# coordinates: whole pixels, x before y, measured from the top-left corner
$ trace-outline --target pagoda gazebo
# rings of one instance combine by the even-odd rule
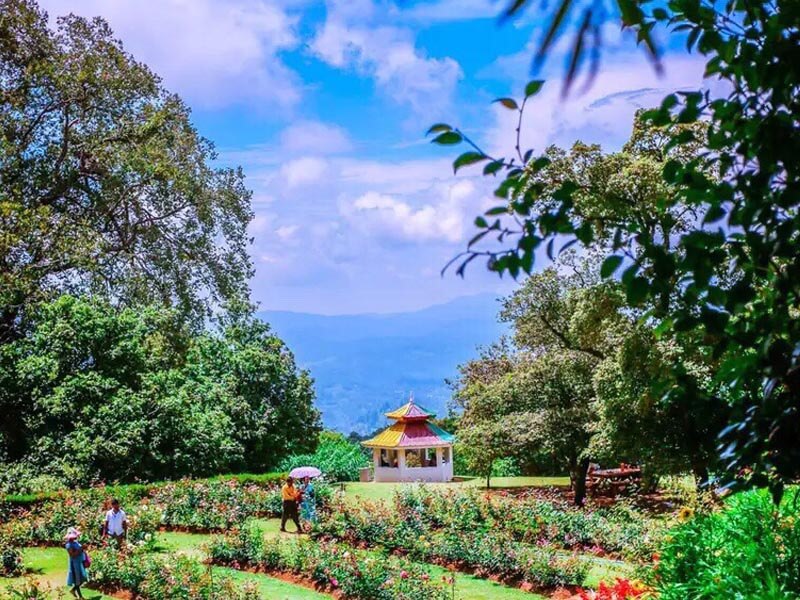
[[[412,481],[443,482],[451,481],[453,476],[453,436],[429,421],[434,415],[415,403],[412,397],[407,404],[385,415],[396,422],[375,436],[361,443],[366,447],[373,448],[374,482],[408,482]]]

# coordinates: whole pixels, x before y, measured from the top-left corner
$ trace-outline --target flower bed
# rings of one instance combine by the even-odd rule
[[[183,556],[163,556],[141,551],[130,553],[120,553],[106,550],[93,553],[92,576],[91,586],[107,591],[124,590],[143,600],[261,600],[261,595],[253,584],[236,585],[230,578],[217,575],[212,576],[210,570],[200,562]]]
[[[46,545],[61,545],[67,528],[76,527],[82,531],[82,541],[94,544],[100,543],[105,498],[96,490],[82,490],[63,500],[47,502],[33,507],[28,511],[19,512],[0,528],[0,536],[4,536],[19,546]],[[143,502],[136,504],[125,504],[129,521],[128,542],[135,545],[147,545],[152,543],[161,520],[160,513],[147,503]]]
[[[477,528],[473,531],[460,529],[452,523],[435,527],[419,510],[395,509],[379,503],[365,503],[355,506],[341,502],[330,507],[314,528],[314,534],[322,538],[335,538],[354,545],[376,546],[403,553],[417,560],[455,566],[461,570],[471,571],[482,577],[492,576],[511,584],[525,584],[539,589],[582,585],[590,566],[576,555],[566,555],[561,551],[548,547],[538,547],[516,541],[508,533]]]
[[[569,550],[585,550],[597,554],[615,555],[631,560],[648,560],[656,548],[663,534],[663,524],[622,503],[610,509],[580,509],[531,497],[500,497],[472,490],[457,490],[441,491],[422,486],[405,486],[396,492],[393,503],[395,510],[402,515],[414,514],[434,528],[449,528],[461,531],[504,531],[518,541],[540,545],[552,545]]]
[[[130,522],[128,541],[136,546],[150,543],[159,528],[192,530],[205,532],[226,530],[252,516],[278,516],[281,510],[280,490],[271,479],[266,485],[232,479],[196,481],[186,480],[154,486],[143,496],[141,488],[94,488],[73,491],[70,495],[33,505],[29,510],[16,510],[6,524],[0,526],[0,532],[17,545],[61,544],[67,527],[77,526],[83,533],[83,540],[93,544],[99,543],[104,511],[111,497],[110,491],[116,492],[127,489],[136,490],[126,497],[123,493],[118,496]],[[330,486],[319,483],[315,485],[317,504],[322,506],[332,494]]]
[[[433,581],[427,571],[420,566],[401,559],[367,555],[342,544],[322,542],[318,544],[305,538],[294,543],[264,537],[263,533],[256,527],[246,527],[235,533],[213,538],[208,551],[213,563],[241,569],[246,568],[274,572],[288,572],[312,581],[320,587],[337,592],[347,598],[383,600],[446,600],[450,594],[443,584]]]

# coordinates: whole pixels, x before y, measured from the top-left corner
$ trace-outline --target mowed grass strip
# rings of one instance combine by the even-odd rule
[[[354,502],[361,500],[391,500],[396,490],[402,487],[417,484],[399,483],[353,482],[339,484],[339,488],[345,491],[347,499]],[[491,479],[491,491],[506,489],[533,487],[569,487],[569,477],[497,477]],[[462,481],[456,481],[448,483],[424,483],[426,487],[434,489],[452,489],[475,488],[485,489],[485,479],[477,478],[469,478]]]

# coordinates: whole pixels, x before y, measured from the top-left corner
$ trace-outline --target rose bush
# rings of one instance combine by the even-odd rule
[[[124,590],[143,600],[184,600],[188,598],[195,600],[260,600],[261,596],[254,585],[237,585],[229,578],[216,574],[212,577],[210,570],[202,563],[182,555],[165,556],[138,550],[131,553],[121,553],[105,550],[93,553],[92,578],[91,585],[108,591]]]
[[[0,533],[18,545],[60,544],[67,527],[78,527],[82,532],[84,540],[94,544],[99,543],[104,514],[112,497],[119,498],[129,520],[128,541],[135,545],[152,543],[159,528],[210,531],[226,530],[253,516],[279,516],[281,509],[280,490],[275,479],[269,479],[265,483],[230,478],[207,480],[184,480],[156,485],[149,488],[142,486],[101,487],[78,490],[10,512],[8,521],[0,527]],[[332,494],[331,487],[317,482],[315,496],[318,506],[322,507]]]
[[[540,588],[550,588],[565,585],[582,585],[590,564],[576,556],[546,545],[538,546],[518,541],[501,529],[486,528],[484,524],[470,528],[466,524],[468,518],[456,511],[452,512],[453,520],[443,517],[442,513],[428,513],[426,503],[429,498],[419,503],[400,501],[391,506],[380,503],[363,502],[355,505],[341,501],[334,502],[314,526],[313,532],[317,537],[338,539],[353,545],[363,544],[402,552],[415,559],[444,564],[453,564],[463,569],[474,570],[477,576],[495,576],[510,582],[526,582]],[[472,509],[462,504],[465,515]]]
[[[325,542],[318,543],[305,539],[293,543],[273,538],[265,538],[261,530],[253,526],[247,526],[232,534],[215,537],[210,544],[209,552],[212,562],[237,568],[258,568],[267,571],[290,572],[341,593],[346,598],[385,600],[446,600],[450,595],[441,583],[432,581],[429,572],[421,566],[402,559],[379,556],[357,551],[347,545]]]
[[[394,508],[398,513],[422,520],[435,528],[451,528],[461,531],[504,531],[516,540],[539,545],[551,545],[570,550],[589,550],[618,555],[630,560],[649,560],[663,534],[664,526],[662,522],[651,518],[627,504],[619,503],[612,508],[579,509],[554,501],[546,501],[532,496],[506,497],[484,493],[473,489],[440,491],[424,486],[404,486],[397,491],[393,499]]]
[[[19,549],[12,544],[11,540],[4,536],[0,536],[0,577],[15,577],[19,575],[23,572],[23,560]]]

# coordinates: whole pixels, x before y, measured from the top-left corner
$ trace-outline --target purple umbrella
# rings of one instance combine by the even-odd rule
[[[290,471],[289,476],[296,479],[302,479],[306,477],[312,478],[319,477],[321,473],[320,469],[312,466],[305,466],[301,467],[298,467]]]

